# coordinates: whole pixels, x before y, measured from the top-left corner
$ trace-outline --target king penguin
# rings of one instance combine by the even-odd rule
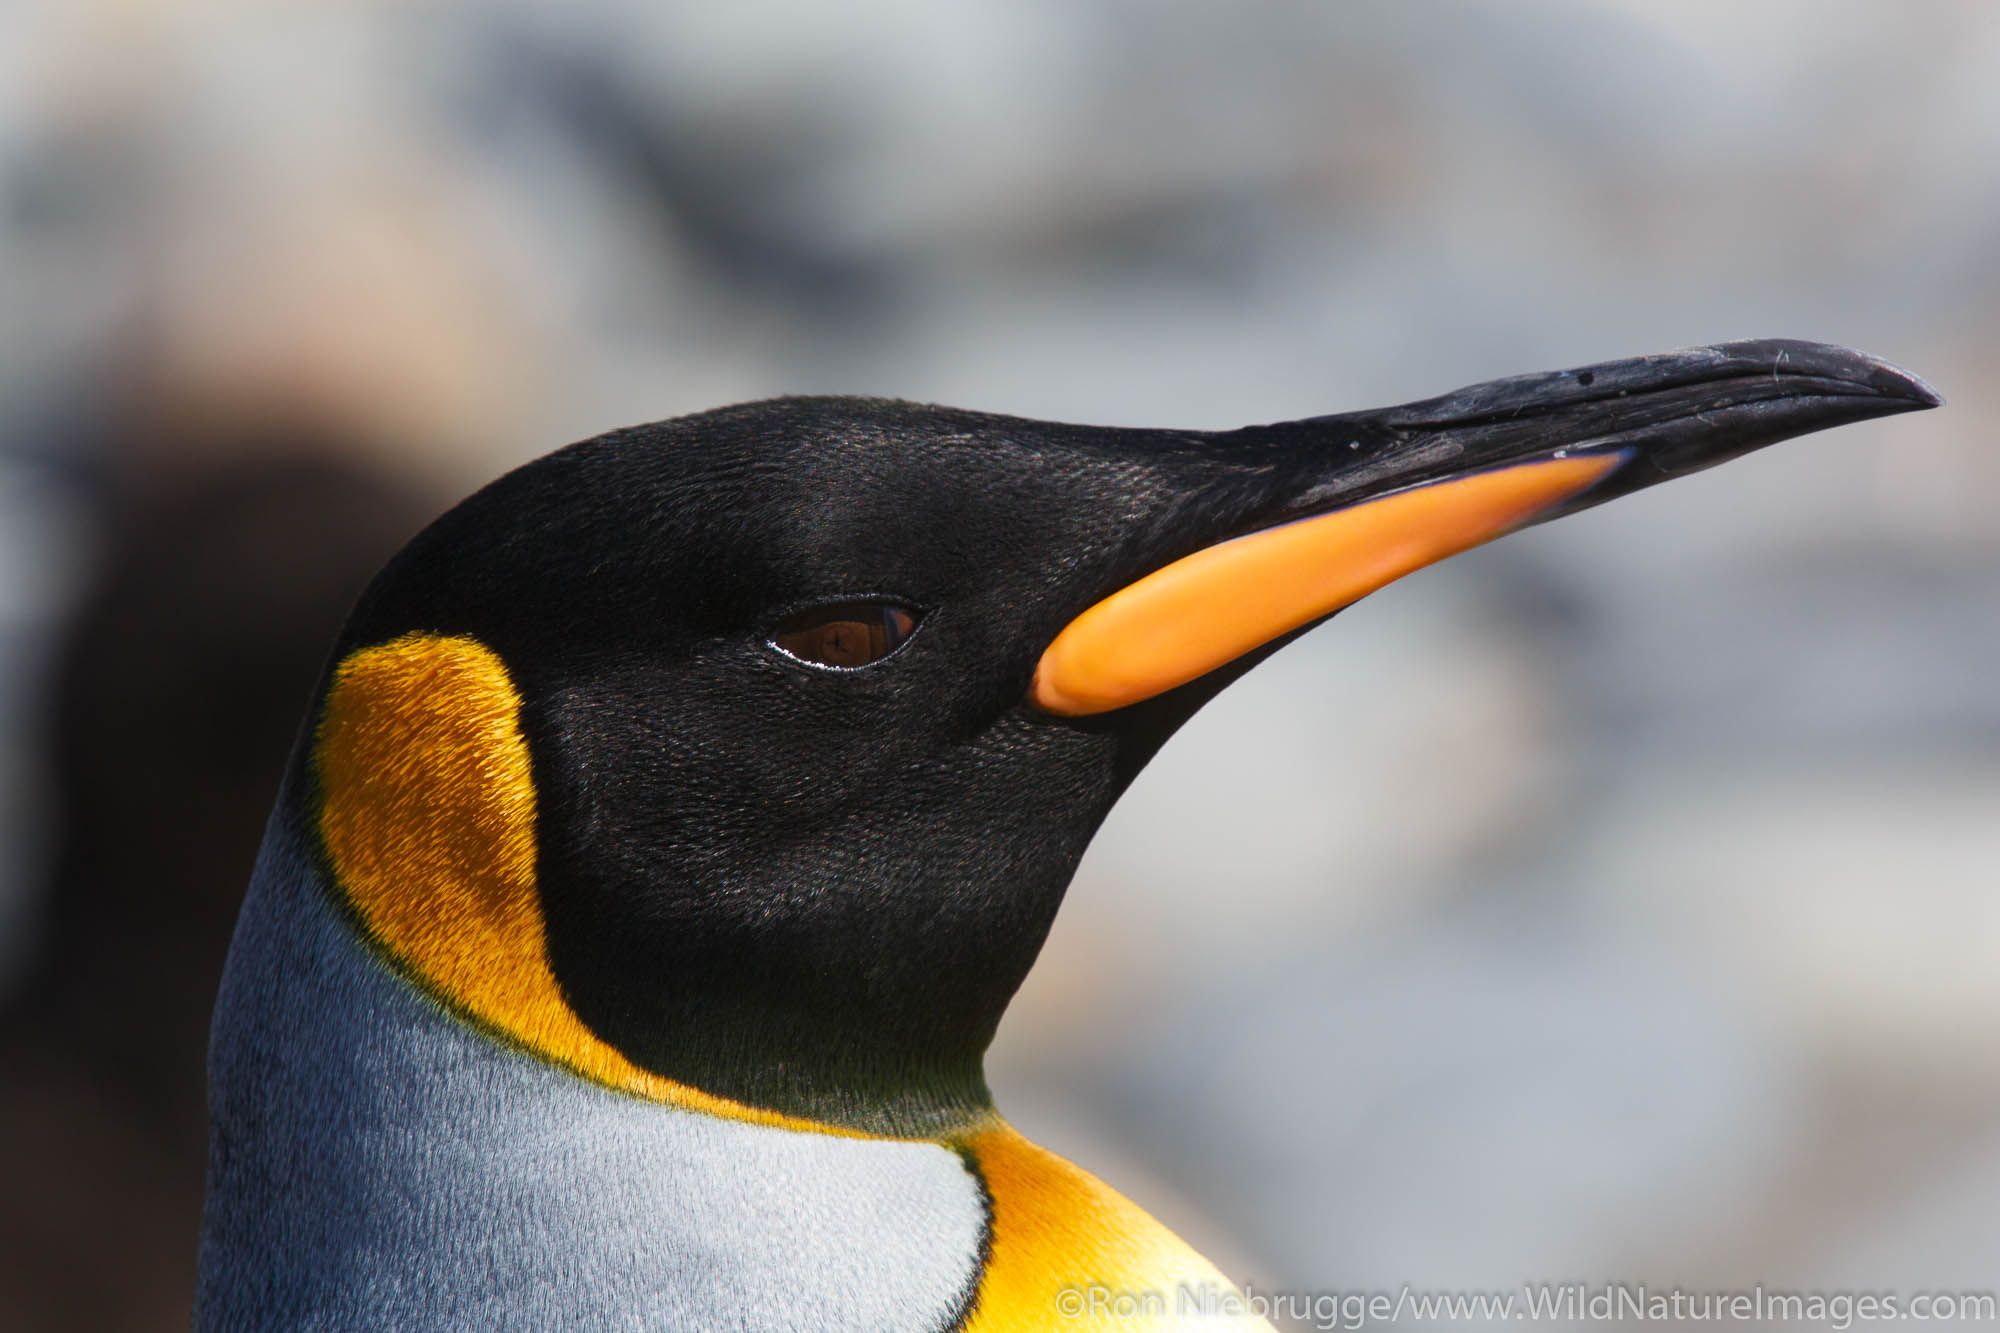
[[[1012,1130],[992,1106],[981,1057],[1041,945],[1088,840],[1138,770],[1202,703],[1280,644],[1399,575],[1494,537],[1812,430],[1937,404],[1926,384],[1875,359],[1821,344],[1758,340],[1498,381],[1397,408],[1210,433],[1079,427],[879,400],[795,397],[604,434],[520,467],[437,519],[387,566],[356,605],[312,702],[238,923],[213,1025],[212,1146],[195,1324],[203,1330],[994,1330],[1267,1327],[1227,1278],[1134,1204]]]

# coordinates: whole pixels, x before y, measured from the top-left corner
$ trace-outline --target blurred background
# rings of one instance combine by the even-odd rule
[[[1241,1280],[1276,1289],[1487,1288],[1537,1280],[1878,1290],[2000,1287],[2000,772],[2000,12],[1982,1],[1384,0],[1334,5],[1111,0],[718,4],[533,0],[21,0],[0,8],[0,1175],[0,1326],[32,1330],[185,1327],[202,1169],[201,1045],[217,967],[275,778],[328,639],[372,568],[433,513],[505,467],[599,430],[780,392],[864,392],[1096,423],[1216,428],[1390,403],[1487,378],[1731,338],[1792,335],[1862,346],[1930,377],[1949,408],[1807,439],[1503,542],[1408,579],[1295,645],[1209,707],[1142,777],[1096,844],[991,1059],[1001,1109],[1174,1224]]]

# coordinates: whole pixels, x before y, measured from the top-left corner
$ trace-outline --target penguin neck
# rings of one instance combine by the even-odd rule
[[[612,1043],[574,1008],[546,959],[533,885],[504,850],[484,859],[439,858],[406,849],[395,858],[369,856],[330,820],[321,820],[321,838],[308,840],[318,881],[360,947],[453,1017],[470,1038],[485,1040],[542,1062],[559,1078],[577,1078],[630,1097],[727,1120],[849,1137],[958,1141],[997,1122],[979,1055],[948,1061],[884,1064],[867,1041],[778,1015],[728,1011],[715,1005],[686,1011],[645,1031],[645,1044]]]
[[[749,1307],[770,1327],[939,1328],[962,1322],[985,1225],[984,1193],[962,1152],[944,1144],[796,1132],[616,1091],[474,1029],[412,984],[357,934],[306,840],[282,814],[274,819],[240,918],[217,1004],[210,1063],[212,1144],[196,1327],[535,1327],[740,1326]]]
[[[335,902],[373,952],[470,1028],[594,1083],[634,1097],[752,1123],[875,1137],[935,1139],[973,1131],[992,1117],[976,1024],[960,1023],[931,1041],[929,1011],[901,1009],[901,1025],[926,1039],[895,1041],[821,992],[744,983],[815,966],[782,951],[745,958],[739,942],[641,936],[643,921],[552,930],[549,905],[590,897],[595,864],[569,865],[551,847],[573,820],[538,787],[536,767],[521,726],[521,698],[499,657],[470,637],[415,634],[353,652],[339,661],[282,800]],[[635,985],[608,990],[590,985],[608,958],[625,958]],[[843,977],[874,965],[863,955]],[[676,961],[668,950],[701,943]]]
[[[243,910],[218,1002],[211,1061],[213,1148],[202,1260],[201,1327],[255,1322],[232,1302],[276,1291],[300,1324],[358,1294],[397,1292],[402,1323],[491,1326],[491,1310],[439,1306],[493,1284],[492,1236],[528,1232],[517,1283],[566,1290],[608,1325],[632,1322],[631,1310],[604,1303],[633,1296],[655,1313],[664,1299],[690,1328],[730,1324],[746,1289],[788,1312],[778,1323],[799,1328],[823,1321],[828,1290],[881,1297],[882,1308],[832,1322],[859,1327],[899,1327],[909,1310],[929,1311],[912,1325],[988,1331],[1042,1325],[1068,1289],[1094,1286],[1228,1299],[1229,1281],[1159,1222],[1083,1170],[1026,1140],[989,1110],[929,1137],[874,1135],[725,1106],[689,1089],[670,1097],[611,1087],[472,1027],[365,941],[298,820],[280,805]],[[379,1321],[382,1311],[339,1308],[334,1324]],[[728,1264],[688,1267],[687,1256],[717,1253],[726,1248]]]

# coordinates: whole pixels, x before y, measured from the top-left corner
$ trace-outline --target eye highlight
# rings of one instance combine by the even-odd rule
[[[845,669],[864,667],[894,652],[912,633],[918,621],[914,612],[898,604],[873,601],[847,601],[809,608],[786,617],[773,634],[769,643],[789,656],[817,666]]]

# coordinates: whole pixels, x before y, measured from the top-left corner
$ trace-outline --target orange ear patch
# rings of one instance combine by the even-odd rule
[[[499,656],[472,638],[413,634],[350,654],[337,668],[315,739],[319,832],[339,887],[374,943],[430,993],[480,1028],[600,1084],[645,1099],[744,1121],[860,1137],[864,1135],[715,1097],[640,1068],[594,1033],[569,1006],[549,965],[536,876],[536,796],[527,744],[519,729],[519,697]]]

